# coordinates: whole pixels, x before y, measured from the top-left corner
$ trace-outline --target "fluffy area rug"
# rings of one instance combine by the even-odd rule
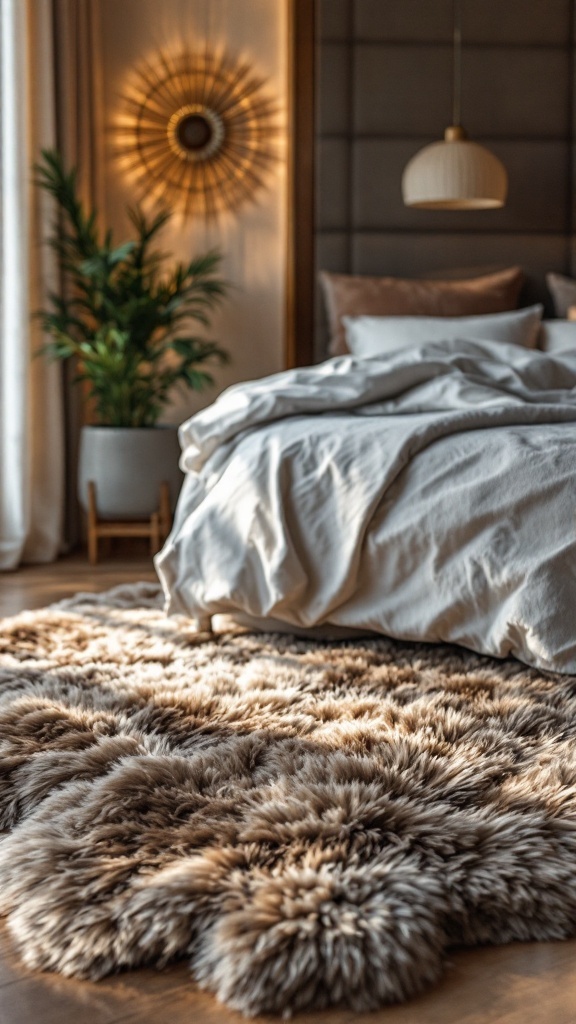
[[[187,620],[162,616],[157,588],[144,586],[83,597],[3,621],[0,639],[0,910],[27,965],[93,980],[116,970],[186,958],[196,982],[248,1016],[266,1011],[288,1014],[343,1003],[359,1011],[406,999],[438,979],[450,944],[503,943],[518,939],[557,939],[576,934],[576,681],[448,648],[375,641],[322,643],[231,630],[199,635]]]

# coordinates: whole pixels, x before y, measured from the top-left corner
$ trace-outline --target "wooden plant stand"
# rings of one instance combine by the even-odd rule
[[[96,486],[93,481],[88,481],[88,552],[90,564],[95,565],[98,561],[98,546],[100,538],[108,539],[114,537],[148,537],[150,541],[150,550],[152,555],[156,554],[170,532],[172,521],[169,486],[166,482],[161,483],[159,491],[159,509],[151,515],[149,520],[127,521],[98,520]]]

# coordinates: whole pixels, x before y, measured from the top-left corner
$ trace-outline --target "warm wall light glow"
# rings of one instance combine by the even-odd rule
[[[205,51],[201,53],[182,52],[176,55],[159,54],[157,61],[144,63],[137,71],[123,99],[124,109],[118,120],[115,132],[122,167],[143,194],[181,208],[186,215],[202,215],[210,219],[223,210],[235,210],[264,185],[269,171],[278,158],[277,144],[276,103],[266,94],[263,80],[255,76],[248,64],[239,62],[226,54],[218,55]]]

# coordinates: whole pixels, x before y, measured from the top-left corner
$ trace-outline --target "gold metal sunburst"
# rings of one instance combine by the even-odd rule
[[[202,215],[209,219],[224,210],[235,211],[261,188],[277,158],[278,127],[276,102],[267,94],[264,80],[255,75],[249,65],[225,53],[218,55],[206,50],[200,53],[185,51],[175,55],[159,54],[157,59],[136,69],[133,80],[123,98],[123,111],[118,120],[116,136],[119,154],[141,193],[181,208],[186,215]]]

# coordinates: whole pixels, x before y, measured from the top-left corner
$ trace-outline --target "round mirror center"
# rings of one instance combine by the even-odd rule
[[[211,141],[213,136],[213,128],[209,120],[201,114],[194,113],[185,115],[178,123],[176,130],[178,142],[183,149],[187,151],[196,151],[205,149]]]

